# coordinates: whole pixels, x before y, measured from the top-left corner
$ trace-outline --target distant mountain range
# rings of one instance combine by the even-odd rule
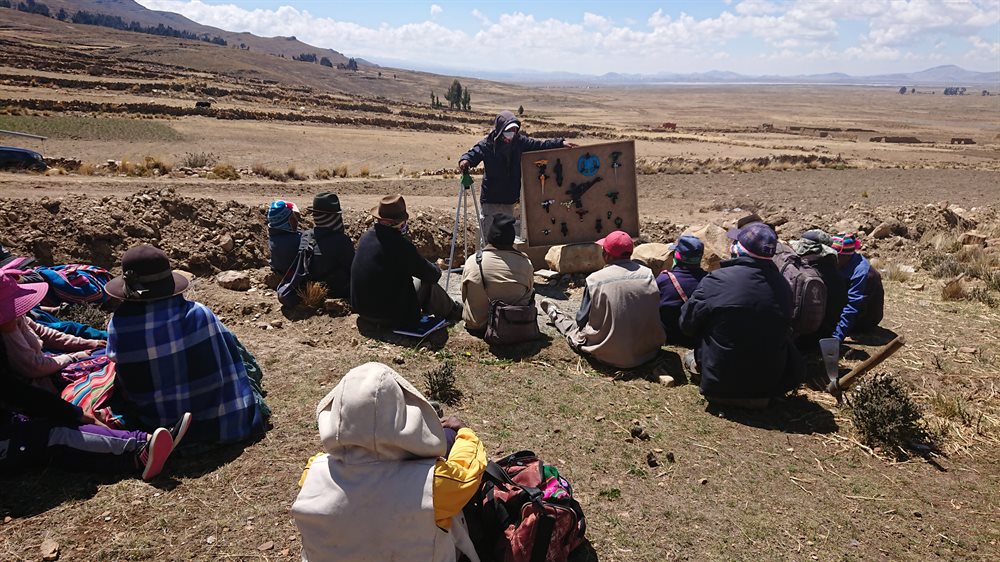
[[[422,65],[419,70],[451,74],[462,74],[484,79],[527,84],[608,85],[705,84],[744,84],[816,84],[922,86],[981,86],[1000,90],[1000,72],[984,72],[970,71],[954,65],[943,65],[917,72],[858,76],[840,73],[783,76],[779,75],[747,75],[729,71],[713,71],[694,73],[672,73],[638,74],[608,73],[601,75],[586,75],[567,72],[515,71],[487,71],[428,66]],[[394,61],[394,65],[404,65],[405,61]]]
[[[589,75],[566,72],[545,72],[529,70],[507,71],[490,71],[478,69],[446,67],[414,61],[369,58],[373,63],[357,57],[358,64],[373,66],[383,65],[447,75],[460,75],[503,82],[528,84],[603,85],[639,85],[699,83],[808,84],[841,84],[915,86],[983,86],[993,89],[1000,89],[1000,72],[979,72],[966,70],[954,65],[937,66],[920,72],[861,76],[839,73],[787,76],[769,75],[757,76],[717,70],[695,73],[671,73],[637,74],[609,73],[601,75]],[[71,15],[79,11],[119,16],[125,23],[136,22],[145,26],[162,25],[208,37],[220,37],[232,46],[242,46],[253,51],[291,58],[303,54],[315,54],[317,58],[326,57],[334,64],[347,63],[348,57],[332,49],[315,47],[291,37],[262,37],[244,32],[234,32],[200,24],[176,13],[148,9],[132,0],[37,0],[49,6],[53,14],[60,9]]]

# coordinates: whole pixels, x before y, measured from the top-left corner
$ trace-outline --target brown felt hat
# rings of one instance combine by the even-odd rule
[[[129,249],[122,256],[123,275],[113,279],[105,285],[105,290],[110,296],[127,301],[151,301],[167,298],[181,293],[189,287],[189,280],[180,273],[172,271],[169,260],[165,252],[153,246],[142,244]]]
[[[376,218],[398,221],[408,220],[405,201],[402,195],[398,194],[383,197],[378,206],[372,209],[372,213]]]

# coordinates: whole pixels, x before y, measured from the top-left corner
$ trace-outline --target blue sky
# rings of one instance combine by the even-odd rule
[[[309,43],[373,61],[417,68],[446,68],[470,70],[568,71],[582,74],[685,72],[729,70],[746,74],[774,74],[785,75],[842,72],[857,75],[915,71],[942,64],[955,64],[971,70],[1000,71],[1000,0],[724,0],[650,1],[632,0],[520,2],[371,0],[363,2],[302,0],[136,0],[147,7],[177,12],[201,23],[233,31],[249,31],[262,36],[293,35]]]

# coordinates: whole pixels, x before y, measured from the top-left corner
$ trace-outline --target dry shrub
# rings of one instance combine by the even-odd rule
[[[329,180],[333,177],[333,173],[329,170],[325,168],[318,168],[314,173],[314,178],[318,180]]]
[[[261,164],[254,164],[251,168],[251,170],[255,175],[277,181],[286,182],[288,181],[289,177],[281,171],[272,169]]]
[[[955,255],[956,260],[961,263],[975,264],[984,261],[985,256],[985,252],[981,246],[963,246]]]
[[[46,170],[44,174],[45,176],[68,175],[65,169],[61,167],[55,166],[57,167],[51,167]]]
[[[90,304],[70,304],[57,313],[60,320],[75,322],[103,330],[107,327],[110,317],[110,313]]]
[[[1000,298],[984,287],[974,287],[965,294],[964,298],[970,301],[979,302],[986,305],[991,308],[995,308],[1000,307]]]
[[[91,162],[84,162],[77,168],[77,173],[81,175],[92,176],[97,174],[98,170],[97,165]]]
[[[320,282],[309,281],[305,283],[303,287],[297,291],[301,300],[301,304],[307,308],[316,309],[322,308],[326,300],[328,295],[326,286]]]
[[[338,165],[334,170],[334,176],[344,178],[348,177],[348,165]]]
[[[241,177],[238,171],[231,164],[220,164],[213,167],[211,174],[219,179],[230,180],[237,180]]]
[[[447,405],[453,406],[461,400],[462,396],[462,392],[455,386],[456,380],[453,361],[447,360],[439,366],[424,373],[423,376],[427,389],[427,395],[429,399],[437,401]]]
[[[284,174],[287,178],[298,181],[303,181],[308,179],[306,175],[298,172],[294,166],[289,166]]]
[[[370,169],[367,165],[360,167],[359,173],[359,177],[369,177],[371,174]]]
[[[922,412],[901,382],[889,374],[877,374],[857,387],[850,397],[848,404],[850,408],[853,423],[862,441],[870,447],[880,447],[885,451],[898,457],[905,458],[913,446],[928,439],[928,435],[921,423]]]
[[[966,292],[964,282],[964,276],[960,275],[946,283],[942,289],[942,299],[947,301],[954,300],[959,300],[965,298]]]
[[[930,398],[930,404],[934,415],[950,422],[959,424],[967,427],[972,426],[979,416],[976,416],[970,408],[968,400],[959,396],[951,396],[938,392],[934,392]]]
[[[882,274],[885,279],[902,283],[908,282],[912,277],[912,273],[906,268],[896,263],[892,263],[887,266]]]
[[[188,152],[181,160],[181,166],[192,168],[205,168],[214,166],[218,161],[218,156],[212,153],[201,152],[195,153]]]
[[[952,278],[964,273],[966,268],[953,257],[955,256],[947,255],[941,257],[940,261],[937,263],[932,272],[932,276],[936,278]]]
[[[951,253],[957,251],[962,248],[960,241],[954,233],[948,232],[935,232],[926,234],[922,237],[924,242],[940,252],[944,252]]]

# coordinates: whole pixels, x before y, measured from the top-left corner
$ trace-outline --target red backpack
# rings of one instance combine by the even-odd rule
[[[471,537],[482,562],[565,562],[573,551],[583,544],[586,527],[585,518],[580,505],[573,497],[571,484],[552,466],[544,464],[532,451],[520,451],[496,462],[489,462],[479,491],[464,511]]]

